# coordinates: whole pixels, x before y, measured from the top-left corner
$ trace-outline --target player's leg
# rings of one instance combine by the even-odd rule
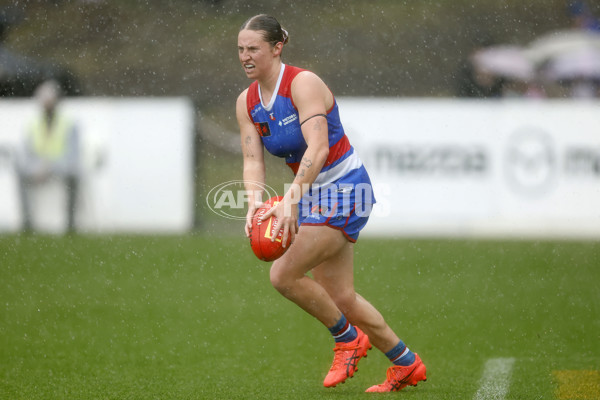
[[[314,278],[330,295],[342,313],[347,316],[349,321],[364,330],[373,344],[387,356],[394,365],[389,368],[386,379],[382,384],[371,387],[367,391],[378,392],[398,391],[408,385],[416,385],[418,381],[426,379],[426,370],[418,355],[410,351],[387,324],[379,311],[361,296],[355,292],[353,272],[353,245],[348,241],[346,247],[335,257],[329,259],[312,270]]]
[[[320,264],[312,270],[313,277],[328,293],[342,313],[346,316],[351,323],[360,327],[368,336],[372,344],[384,353],[392,349],[400,340],[387,324],[379,311],[355,291],[354,286],[353,263],[353,244],[346,239],[338,232],[345,242],[344,246],[337,256],[329,259]]]
[[[341,314],[337,306],[328,293],[322,286],[306,275],[313,267],[338,254],[344,246],[344,239],[332,234],[332,230],[322,226],[309,226],[302,226],[297,235],[293,244],[284,255],[272,264],[270,275],[272,285],[284,296],[295,303],[307,312],[316,318],[326,326],[331,326],[337,322]]]
[[[347,241],[339,231],[323,226],[303,225],[297,235],[294,243],[282,257],[275,261],[271,269],[271,281],[274,287],[287,298],[315,317],[327,327],[335,339],[334,362],[324,381],[324,386],[331,387],[344,382],[348,377],[352,377],[357,369],[357,364],[371,346],[367,336],[348,322],[328,293],[320,284],[305,274],[313,268],[325,260],[339,257],[340,253],[344,251]]]

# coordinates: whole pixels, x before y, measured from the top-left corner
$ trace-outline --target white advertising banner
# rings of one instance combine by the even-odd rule
[[[60,104],[60,110],[77,124],[80,137],[81,164],[76,217],[77,230],[89,232],[181,232],[191,229],[193,222],[193,148],[194,112],[191,102],[184,98],[67,98]],[[30,100],[1,100],[0,108],[0,232],[20,230],[22,223],[21,205],[15,164],[18,150],[22,143],[27,124],[37,110],[37,104]],[[65,192],[59,181],[42,184],[31,203],[34,228],[51,232],[62,232],[66,226]]]
[[[515,99],[481,101],[448,99],[391,99],[339,98],[342,122],[349,137],[370,174],[378,202],[364,234],[377,235],[424,236],[600,238],[600,102],[565,100],[544,101]]]

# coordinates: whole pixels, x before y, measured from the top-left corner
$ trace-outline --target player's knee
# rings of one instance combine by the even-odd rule
[[[273,287],[280,292],[285,294],[289,290],[292,283],[288,273],[287,274],[279,263],[275,262],[272,266],[270,270],[270,281]]]

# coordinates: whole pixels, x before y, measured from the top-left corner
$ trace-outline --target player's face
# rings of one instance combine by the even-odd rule
[[[245,29],[239,32],[238,39],[238,53],[241,64],[248,78],[257,79],[269,72],[276,54],[275,49],[269,43],[265,41],[260,31],[257,31]]]

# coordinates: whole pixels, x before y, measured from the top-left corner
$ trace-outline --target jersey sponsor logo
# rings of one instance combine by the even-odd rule
[[[254,118],[258,112],[262,110],[262,108],[260,105],[251,110],[251,114],[252,118]]]
[[[271,135],[271,133],[269,127],[268,122],[254,122],[254,124],[258,133],[261,137],[267,137]]]
[[[284,120],[279,121],[279,126],[284,126],[289,124],[297,120],[298,120],[298,115],[294,113],[294,114],[288,116],[283,119]]]

